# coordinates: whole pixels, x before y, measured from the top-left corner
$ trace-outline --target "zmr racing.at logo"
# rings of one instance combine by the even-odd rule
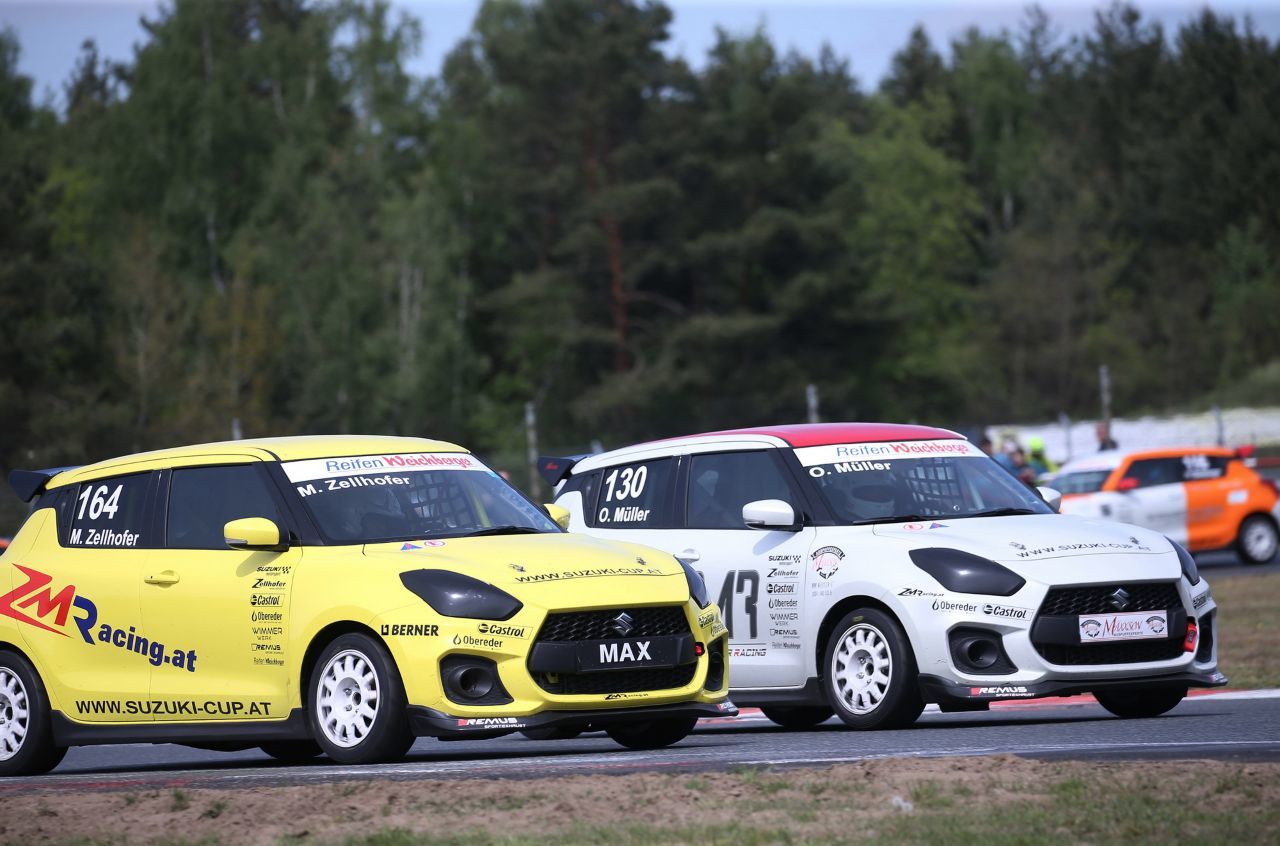
[[[26,581],[0,598],[0,614],[39,629],[66,637],[71,637],[66,630],[69,618],[74,623],[85,643],[91,646],[102,644],[138,654],[155,667],[165,665],[195,673],[198,655],[194,649],[168,648],[164,643],[150,639],[137,631],[135,626],[114,626],[105,622],[98,625],[98,607],[86,597],[77,595],[75,585],[68,585],[55,592],[51,575],[15,564],[16,568],[26,577]],[[72,608],[83,612],[83,616],[71,616]]]
[[[30,568],[15,564],[16,568],[26,577],[26,581],[0,598],[0,614],[40,629],[64,636],[69,636],[65,629],[72,608],[80,609],[85,615],[72,618],[82,637],[91,646],[94,642],[89,630],[96,624],[98,614],[96,605],[85,597],[76,595],[75,585],[67,585],[55,593],[52,584],[52,576]]]

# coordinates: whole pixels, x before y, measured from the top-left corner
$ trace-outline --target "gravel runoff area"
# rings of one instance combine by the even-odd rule
[[[936,844],[1215,843],[1275,843],[1280,829],[1280,763],[1190,760],[1132,763],[1028,760],[1011,756],[973,758],[881,760],[823,768],[775,770],[741,769],[718,773],[559,777],[546,779],[388,782],[376,781],[247,790],[161,790],[133,793],[30,793],[2,798],[0,843],[279,844],[576,844],[694,844],[921,843]]]

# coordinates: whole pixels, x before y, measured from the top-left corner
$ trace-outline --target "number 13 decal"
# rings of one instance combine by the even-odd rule
[[[758,631],[757,610],[759,594],[759,574],[753,570],[734,571],[730,570],[726,575],[718,600],[725,626],[729,629],[730,640],[756,640]],[[745,638],[740,637],[741,632],[735,626],[735,594],[744,594],[744,610],[749,622],[749,637]]]

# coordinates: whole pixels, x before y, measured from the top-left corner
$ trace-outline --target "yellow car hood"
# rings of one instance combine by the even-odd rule
[[[399,565],[404,569],[439,569],[462,573],[506,589],[518,598],[532,600],[545,607],[590,607],[608,603],[646,604],[685,601],[689,591],[679,563],[669,555],[647,547],[609,541],[576,534],[548,533],[367,544],[363,554],[382,563]]]

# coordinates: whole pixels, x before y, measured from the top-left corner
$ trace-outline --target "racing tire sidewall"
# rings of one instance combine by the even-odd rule
[[[1158,687],[1134,690],[1124,690],[1112,691],[1102,690],[1094,691],[1095,699],[1108,711],[1116,716],[1124,718],[1150,718],[1162,715],[1173,709],[1186,697],[1188,689],[1184,685],[1173,687]]]
[[[306,705],[308,722],[314,739],[331,760],[351,764],[386,763],[401,760],[416,739],[409,729],[404,688],[393,660],[385,645],[370,636],[360,633],[348,633],[335,638],[322,652],[308,681],[309,693]],[[375,674],[378,693],[376,714],[365,735],[354,745],[342,746],[330,739],[321,725],[322,716],[321,689],[326,670],[335,656],[343,653],[353,653],[364,659]]]
[[[865,607],[852,610],[838,621],[824,647],[821,684],[834,713],[848,726],[863,730],[900,728],[913,724],[923,710],[924,703],[919,690],[915,658],[909,642],[900,625],[889,615],[878,609]],[[845,705],[834,664],[838,649],[847,636],[859,627],[875,632],[887,648],[890,661],[889,681],[879,702],[867,713],[858,713]]]
[[[830,707],[820,706],[770,706],[760,708],[766,718],[783,728],[795,730],[811,729],[825,722],[833,716],[834,712]]]
[[[605,730],[609,737],[624,747],[634,750],[650,750],[662,748],[675,744],[690,734],[697,723],[698,716],[690,716],[650,720],[640,722],[617,724],[605,726]]]
[[[1278,548],[1280,550],[1280,530],[1270,517],[1260,514],[1255,514],[1248,517],[1241,523],[1236,542],[1237,552],[1242,561],[1251,564],[1265,564],[1275,559]],[[1250,550],[1245,538],[1252,532],[1269,532],[1271,555],[1259,555]]]
[[[37,672],[31,663],[23,656],[10,650],[0,650],[0,670],[13,675],[21,687],[25,703],[27,724],[25,734],[20,746],[12,756],[0,762],[0,776],[40,775],[54,769],[66,753],[66,748],[57,746],[53,737],[51,709],[46,691]],[[7,718],[11,715],[11,708],[6,706]]]

